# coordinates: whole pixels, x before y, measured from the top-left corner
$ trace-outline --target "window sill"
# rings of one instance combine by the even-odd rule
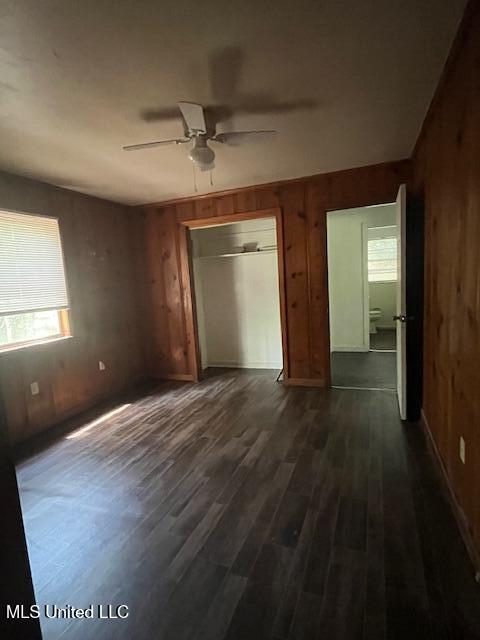
[[[395,284],[399,281],[397,280],[370,280],[369,279],[368,284],[390,284],[395,283]]]
[[[5,345],[4,347],[0,347],[0,355],[10,353],[41,346],[46,345],[57,343],[64,341],[70,340],[74,337],[70,335],[68,336],[56,336],[42,339],[34,341],[30,341],[27,343],[23,343],[12,345]]]

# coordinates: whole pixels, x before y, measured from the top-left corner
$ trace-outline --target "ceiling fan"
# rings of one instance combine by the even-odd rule
[[[193,146],[189,154],[190,160],[202,171],[209,171],[214,168],[215,152],[208,146],[207,142],[224,143],[232,143],[239,142],[253,135],[262,136],[273,135],[277,132],[273,130],[247,131],[240,131],[220,133],[210,132],[207,128],[204,109],[200,104],[182,101],[178,103],[184,126],[184,138],[155,141],[125,146],[122,148],[127,151],[133,151],[171,144],[184,144],[193,141]]]

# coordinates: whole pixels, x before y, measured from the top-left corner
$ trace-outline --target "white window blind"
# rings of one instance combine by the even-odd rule
[[[397,237],[383,237],[383,238],[368,239],[368,278],[369,282],[385,282],[397,280]]]
[[[0,315],[9,315],[49,309],[59,309],[68,307],[68,300],[60,235],[58,221],[49,217],[0,211]]]

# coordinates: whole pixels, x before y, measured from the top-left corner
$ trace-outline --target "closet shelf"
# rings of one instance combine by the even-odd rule
[[[239,256],[254,255],[276,253],[277,249],[276,248],[272,249],[264,250],[251,251],[232,253],[220,254],[205,256],[196,256],[200,259],[220,258],[241,257]]]

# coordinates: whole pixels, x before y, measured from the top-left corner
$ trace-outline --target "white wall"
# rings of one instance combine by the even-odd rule
[[[327,216],[327,238],[329,286],[330,339],[332,351],[367,351],[369,347],[368,330],[368,316],[364,303],[365,295],[364,288],[367,284],[366,263],[362,233],[364,228],[396,224],[395,205],[386,205],[379,207],[368,207],[329,212]]]
[[[382,311],[382,317],[377,323],[378,328],[395,328],[395,321],[393,321],[393,317],[396,313],[396,282],[371,282],[369,285],[369,294],[370,308],[380,308]]]
[[[193,231],[191,236],[194,240],[194,256],[205,256],[229,253],[240,247],[247,242],[258,242],[259,248],[264,248],[276,246],[276,237],[275,220],[271,218],[242,221],[236,223],[211,227]]]
[[[227,257],[214,257],[220,254],[229,253],[246,242],[258,241],[261,247],[276,245],[275,220],[255,220],[217,227],[193,231],[194,275],[202,366],[227,366],[253,368],[282,368],[282,357],[277,256],[276,251],[244,254]]]

